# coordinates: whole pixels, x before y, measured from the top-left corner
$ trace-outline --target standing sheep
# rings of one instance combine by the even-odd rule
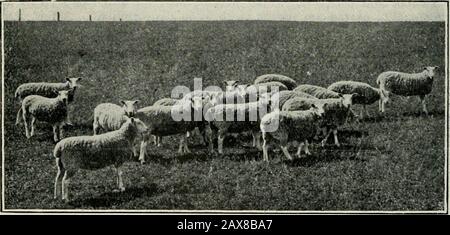
[[[351,111],[351,107],[353,103],[353,98],[358,94],[344,94],[341,98],[337,99],[316,99],[294,98],[287,101],[283,107],[282,111],[288,111],[307,110],[313,106],[319,106],[325,104],[327,104],[324,109],[323,120],[321,127],[328,130],[326,136],[322,141],[322,146],[324,146],[327,140],[331,133],[333,133],[335,145],[339,147],[340,145],[337,134],[337,128],[345,123]]]
[[[138,119],[130,118],[125,118],[127,119],[120,129],[95,136],[79,136],[66,138],[57,143],[52,153],[56,159],[56,164],[58,171],[55,179],[54,190],[54,197],[56,200],[60,194],[62,199],[68,201],[69,199],[69,187],[70,179],[76,174],[79,169],[94,170],[100,169],[112,165],[115,167],[117,174],[117,184],[119,192],[125,190],[122,179],[122,172],[120,168],[124,162],[131,161],[131,150],[134,141],[140,134],[145,132],[147,129],[144,123]]]
[[[277,110],[266,115],[262,118],[260,126],[263,140],[263,157],[264,161],[269,161],[268,151],[270,143],[275,140],[278,141],[280,147],[285,156],[290,160],[292,159],[287,146],[289,141],[296,141],[300,142],[297,152],[297,156],[300,158],[300,154],[303,146],[305,145],[305,153],[310,154],[308,147],[308,140],[311,140],[315,135],[322,121],[322,115],[327,104],[322,104],[318,107],[312,105],[311,109],[304,111],[281,111]]]
[[[200,110],[197,97],[193,97],[194,101],[188,100],[184,100],[178,104],[173,106],[150,106],[142,108],[137,111],[135,116],[141,120],[147,125],[148,131],[143,134],[141,143],[139,160],[143,164],[145,161],[146,150],[150,135],[163,136],[182,134],[178,152],[181,153],[190,152],[190,151],[187,145],[187,137],[186,133],[191,131],[197,127],[197,123],[193,117]]]
[[[176,104],[181,100],[178,99],[166,98],[162,98],[154,103],[153,106],[159,106],[157,105],[164,106],[172,106]],[[158,145],[156,146],[160,147],[162,143],[162,137],[160,136],[153,136],[154,140],[154,145]]]
[[[342,96],[339,93],[329,90],[326,88],[318,86],[305,84],[304,85],[300,85],[295,88],[294,91],[298,91],[306,93],[311,95],[319,99],[339,98]]]
[[[216,135],[217,131],[218,143],[218,152],[223,155],[223,143],[225,138],[228,133],[239,133],[251,130],[253,138],[253,145],[260,148],[259,122],[262,116],[270,110],[270,104],[265,100],[261,100],[256,102],[233,104],[225,104],[217,105],[207,110],[205,118],[209,123],[209,128],[210,138],[209,147],[210,151],[213,151],[213,139]]]
[[[295,80],[286,76],[278,74],[266,74],[260,76],[255,79],[254,84],[257,84],[271,82],[279,82],[285,85],[289,90],[293,90],[297,85]]]
[[[303,98],[316,99],[315,97],[306,93],[298,91],[286,90],[269,95],[272,102],[272,104],[278,104],[279,109],[282,109],[283,105],[290,99],[300,97],[298,98]],[[268,94],[263,94],[260,99],[268,98],[270,98],[266,96],[269,96]]]
[[[363,105],[363,109],[368,117],[369,115],[366,106],[372,104],[377,101],[381,99],[381,93],[380,89],[375,88],[366,83],[353,81],[340,81],[332,84],[328,87],[328,89],[341,94],[357,94],[353,99],[353,104],[359,104]],[[363,113],[361,110],[360,116],[363,117]]]
[[[58,94],[56,98],[49,98],[41,96],[35,95],[29,95],[23,99],[21,108],[18,112],[18,115],[22,114],[23,120],[25,125],[26,137],[29,138],[34,135],[35,125],[36,120],[50,123],[53,127],[54,141],[56,142],[62,137],[63,133],[63,128],[67,115],[67,103],[69,91],[68,90],[55,92]],[[31,135],[29,132],[28,123],[28,119],[31,115]]]
[[[433,78],[435,74],[435,70],[439,67],[437,66],[429,66],[424,68],[422,72],[413,74],[400,72],[390,71],[384,72],[379,75],[376,81],[381,91],[382,98],[379,103],[379,108],[380,112],[385,112],[385,106],[389,101],[390,97],[390,93],[403,96],[418,96],[422,104],[422,108],[424,113],[428,116],[428,111],[426,107],[426,103],[425,96],[429,94],[432,90]]]
[[[45,82],[35,83],[26,83],[21,85],[16,89],[15,93],[15,97],[20,101],[21,101],[26,97],[30,95],[37,95],[49,98],[53,98],[57,96],[57,91],[70,90],[68,98],[68,102],[72,102],[74,98],[75,91],[78,86],[78,82],[83,78],[79,77],[75,77],[73,78],[66,78],[66,83],[49,83]],[[20,116],[18,112],[16,120],[16,126],[20,121]],[[68,114],[66,121],[66,123],[70,123],[70,119]]]

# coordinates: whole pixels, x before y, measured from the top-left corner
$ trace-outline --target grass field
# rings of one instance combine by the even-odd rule
[[[52,156],[51,128],[43,123],[38,124],[37,136],[29,140],[25,139],[23,126],[14,126],[15,117],[19,104],[14,99],[14,91],[22,83],[36,81],[62,81],[65,76],[83,76],[83,87],[79,89],[72,109],[73,117],[76,127],[67,130],[67,135],[91,134],[92,113],[95,106],[103,102],[117,103],[121,99],[139,99],[144,107],[160,98],[170,96],[171,89],[178,84],[193,88],[193,77],[202,77],[204,85],[221,85],[223,80],[236,79],[250,83],[256,76],[267,73],[278,73],[293,77],[297,82],[326,86],[335,81],[344,80],[364,81],[374,86],[377,75],[383,71],[392,70],[415,72],[428,65],[436,65],[445,68],[445,26],[444,22],[346,23],[278,22],[229,22],[5,22],[5,208],[171,209],[291,210],[444,210],[445,74],[443,70],[437,72],[433,89],[428,100],[430,117],[420,116],[419,99],[395,97],[385,117],[378,115],[376,104],[369,108],[373,116],[361,123],[343,126],[342,147],[312,147],[313,156],[287,163],[280,152],[276,152],[269,165],[261,161],[262,154],[251,148],[251,139],[246,136],[239,140],[229,139],[223,156],[211,156],[197,139],[192,140],[193,154],[185,155],[176,154],[177,137],[166,138],[162,148],[151,147],[147,165],[141,166],[135,161],[124,165],[126,192],[112,193],[114,186],[113,170],[108,168],[93,172],[81,171],[71,182],[72,202],[65,204],[52,198],[53,182],[56,170]]]

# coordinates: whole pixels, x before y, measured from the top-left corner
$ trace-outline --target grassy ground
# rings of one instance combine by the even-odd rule
[[[192,78],[196,76],[204,78],[204,86],[221,84],[224,79],[237,79],[250,83],[258,74],[279,73],[295,78],[298,82],[325,86],[337,80],[348,79],[366,82],[375,86],[376,75],[386,70],[419,71],[426,65],[444,66],[445,23],[320,23],[276,22],[124,22],[117,23],[87,22],[5,22],[5,198],[6,208],[79,208],[196,209],[325,210],[443,210],[444,188],[444,160],[445,92],[444,71],[438,72],[429,102],[430,117],[418,116],[419,104],[417,99],[395,98],[385,118],[376,114],[376,104],[369,108],[374,117],[361,123],[343,127],[343,147],[312,148],[314,155],[291,163],[283,162],[281,152],[274,153],[270,165],[261,162],[261,154],[250,147],[250,138],[229,140],[225,156],[211,156],[197,139],[192,140],[193,154],[187,155],[176,154],[177,137],[167,137],[163,148],[151,147],[148,164],[143,167],[133,161],[124,165],[126,192],[113,194],[114,178],[112,169],[108,168],[93,172],[83,171],[74,178],[72,186],[73,202],[66,204],[52,199],[53,181],[56,171],[52,155],[51,128],[41,123],[36,137],[27,141],[22,127],[13,126],[18,104],[14,99],[14,91],[21,83],[33,81],[60,81],[66,76],[82,76],[84,87],[79,90],[72,110],[77,127],[68,130],[67,136],[89,134],[93,108],[100,102],[117,102],[121,99],[140,99],[143,105],[149,105],[160,98],[169,96],[172,88],[177,85],[193,86]]]

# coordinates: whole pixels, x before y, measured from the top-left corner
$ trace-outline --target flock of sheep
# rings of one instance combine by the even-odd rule
[[[160,146],[163,136],[181,135],[179,153],[190,152],[187,140],[196,128],[200,132],[204,143],[212,153],[216,142],[219,154],[223,154],[223,143],[226,136],[231,133],[251,132],[253,139],[253,146],[263,151],[263,161],[269,161],[269,147],[277,143],[285,156],[289,159],[293,159],[288,150],[288,143],[295,142],[297,147],[296,157],[300,157],[303,149],[305,154],[311,154],[308,148],[309,142],[313,140],[321,140],[322,147],[332,133],[335,145],[339,146],[338,128],[352,118],[359,117],[350,108],[355,104],[366,106],[379,100],[379,111],[383,112],[391,94],[406,96],[419,96],[423,106],[423,112],[428,113],[424,97],[431,92],[435,67],[426,67],[422,72],[412,74],[392,71],[381,73],[376,81],[380,88],[375,88],[365,83],[350,81],[340,81],[332,84],[327,88],[306,84],[298,85],[295,80],[282,75],[270,74],[259,76],[252,85],[241,84],[237,81],[226,81],[226,91],[215,91],[197,90],[187,93],[180,99],[165,98],[157,101],[154,105],[138,109],[139,100],[121,101],[121,105],[109,103],[100,104],[94,109],[93,136],[63,137],[63,126],[71,123],[67,109],[82,78],[67,78],[66,83],[27,83],[18,87],[15,94],[22,104],[17,114],[16,125],[23,119],[27,139],[34,135],[35,121],[49,122],[53,127],[53,137],[56,144],[53,153],[58,171],[55,181],[54,196],[56,200],[60,194],[63,200],[69,200],[68,187],[71,177],[80,169],[94,170],[113,165],[117,172],[117,186],[120,191],[125,190],[120,167],[124,162],[138,156],[141,163],[144,163],[148,144],[153,136],[154,144]],[[187,117],[176,120],[174,113],[188,113]],[[244,119],[238,119],[239,115],[243,115]],[[140,143],[140,150],[136,147]]]

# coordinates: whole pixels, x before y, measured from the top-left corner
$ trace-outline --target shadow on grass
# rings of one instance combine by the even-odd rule
[[[159,191],[156,184],[153,183],[149,185],[141,188],[133,187],[127,189],[123,192],[108,192],[104,193],[97,197],[93,198],[76,199],[70,202],[69,201],[69,205],[77,208],[82,207],[95,207],[93,208],[105,207],[118,206],[124,203],[135,200],[136,198],[145,197],[150,197],[156,195]]]

